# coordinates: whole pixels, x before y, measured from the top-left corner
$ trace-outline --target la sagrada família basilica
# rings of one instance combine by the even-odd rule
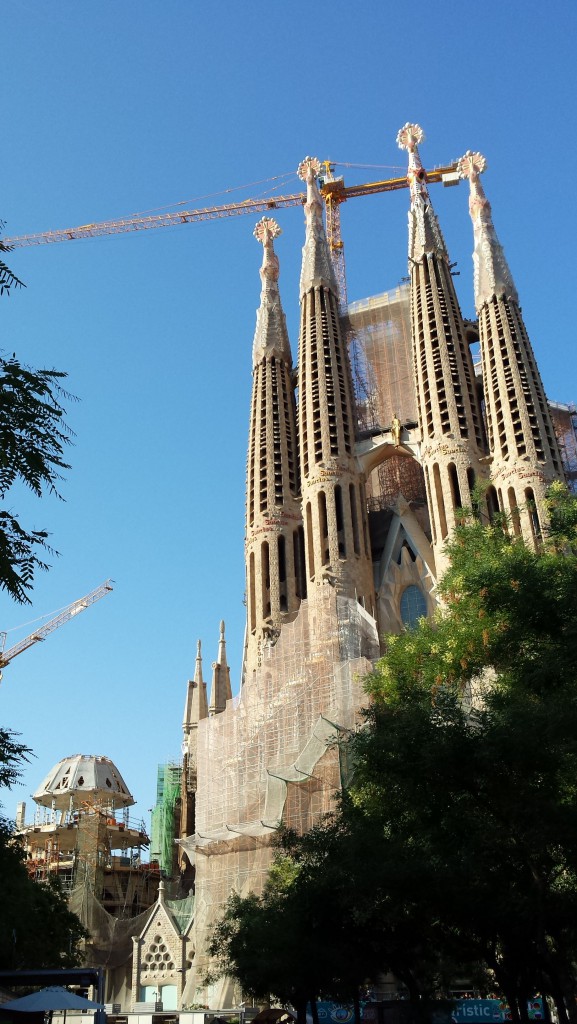
[[[37,827],[20,824],[32,865],[68,877],[71,904],[91,932],[86,961],[106,967],[106,1002],[120,1013],[159,1006],[180,1011],[199,1003],[215,1008],[237,1006],[243,997],[225,982],[206,987],[206,939],[230,892],[259,891],[272,860],[272,841],[280,823],[305,831],[329,811],[346,775],[336,739],[357,727],[364,702],[363,679],[379,656],[382,636],[409,627],[436,608],[436,584],[446,567],[445,544],[454,528],[458,508],[471,505],[474,487],[484,484],[483,515],[506,511],[513,531],[534,547],[545,529],[543,498],[548,485],[574,473],[566,454],[575,438],[574,408],[548,402],[524,322],[514,281],[493,225],[491,207],[480,180],[486,161],[470,151],[458,163],[459,176],[469,182],[477,321],[464,320],[457,300],[449,255],[433,206],[418,147],[424,137],[419,125],[406,124],[396,139],[408,156],[409,214],[409,281],[395,290],[343,309],[326,233],[319,161],[307,156],[297,172],[306,185],[305,234],[300,281],[300,328],[296,366],[285,324],[275,241],[281,230],[271,217],[262,217],[253,233],[262,247],[261,295],[252,350],[252,390],[247,463],[245,548],[247,621],[240,694],[232,697],[223,623],[210,679],[205,683],[199,642],[194,677],[187,685],[182,765],[163,767],[151,860],[144,862],[148,838],[132,828],[126,812],[133,800],[118,770],[105,758],[67,758],[51,772],[38,792],[38,803],[51,808],[51,817]]]

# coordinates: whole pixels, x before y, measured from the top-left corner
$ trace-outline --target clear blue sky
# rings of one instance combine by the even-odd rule
[[[2,0],[2,139],[0,211],[8,236],[67,227],[186,202],[193,208],[232,198],[256,196],[280,183],[280,192],[301,190],[294,171],[305,154],[370,168],[340,168],[348,184],[402,173],[407,156],[395,147],[396,132],[407,120],[420,122],[428,136],[420,151],[425,165],[445,164],[470,149],[483,151],[489,163],[484,180],[549,397],[566,403],[577,398],[575,353],[575,54],[577,7],[573,0],[488,0],[413,4],[335,0],[331,3],[156,0]],[[225,618],[234,687],[238,687],[244,620],[244,486],[253,332],[259,298],[261,249],[252,236],[257,215],[162,230],[14,251],[8,262],[28,287],[0,301],[1,347],[31,364],[62,368],[78,401],[67,416],[76,436],[62,502],[14,494],[11,505],[31,527],[48,528],[60,558],[37,581],[31,610],[0,597],[0,624],[13,644],[33,628],[25,624],[80,597],[109,576],[116,580],[115,592],[8,666],[0,690],[0,722],[17,731],[37,755],[20,788],[4,798],[8,814],[31,793],[53,764],[68,753],[100,753],[115,759],[146,820],[154,799],[157,763],[179,757],[186,680],[194,671],[196,640],[202,638],[206,679],[217,651],[220,618]],[[351,301],[395,286],[406,273],[407,192],[352,200],[341,210]],[[460,298],[465,315],[473,316],[472,237],[464,183],[455,189],[431,189],[452,258],[458,261]],[[298,277],[303,236],[302,210],[279,211],[282,297],[295,353],[298,327]]]

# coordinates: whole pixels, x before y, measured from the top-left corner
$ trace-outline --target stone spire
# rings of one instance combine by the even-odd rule
[[[552,480],[563,479],[561,459],[545,392],[520,309],[517,290],[493,224],[490,204],[481,185],[480,176],[487,165],[483,155],[468,151],[458,163],[460,176],[468,179],[470,186],[469,206],[474,232],[475,301],[479,319],[479,331],[485,398],[485,410],[493,486],[490,490],[492,509],[504,511],[509,515],[514,532],[522,534],[528,543],[538,545],[543,527],[543,497]]]
[[[298,370],[299,407],[298,412],[300,469],[306,552],[306,571],[310,596],[310,586],[329,583],[346,596],[356,598],[373,614],[375,606],[373,581],[368,538],[365,479],[354,453],[356,414],[349,358],[339,319],[338,289],[331,263],[322,216],[322,201],[316,181],[321,165],[316,158],[307,157],[299,166],[298,175],[307,183],[307,201],[305,206],[306,232],[300,281],[301,313]]]
[[[195,829],[195,814],[198,762],[197,751],[199,722],[208,717],[206,684],[203,679],[201,648],[201,643],[198,639],[194,678],[188,681],[183,723],[184,738],[183,743],[183,766],[181,788],[180,839],[193,833]],[[178,859],[181,867],[183,863],[182,851],[179,847]]]
[[[294,618],[304,594],[304,544],[300,504],[297,447],[296,409],[292,376],[292,356],[278,288],[279,266],[273,243],[281,233],[278,223],[264,216],[256,226],[254,235],[263,244],[263,260],[260,272],[262,287],[253,346],[253,380],[247,465],[247,501],[245,546],[247,593],[247,643],[244,674],[251,673],[260,665],[263,645],[275,641],[282,624]]]
[[[212,677],[210,701],[208,709],[209,715],[219,714],[225,709],[227,700],[231,699],[232,695],[230,679],[230,670],[227,664],[225,634],[225,623],[221,619],[218,653],[218,660],[212,663]]]
[[[277,222],[270,217],[263,217],[255,227],[254,236],[263,244],[263,260],[260,270],[262,286],[260,306],[257,312],[257,319],[253,345],[253,368],[262,358],[276,355],[290,364],[292,358],[284,313],[282,309],[278,285],[279,273],[279,261],[274,249],[274,241],[282,232]]]
[[[297,171],[298,176],[307,184],[307,199],[304,207],[306,228],[305,241],[302,253],[302,262],[300,282],[300,293],[301,301],[305,291],[315,284],[321,284],[338,294],[338,288],[330,254],[323,221],[323,202],[317,183],[321,165],[318,159],[307,156],[300,164]]]
[[[471,355],[453,281],[448,253],[428,192],[425,173],[419,156],[418,145],[424,138],[423,130],[417,124],[406,124],[397,135],[398,146],[408,152],[408,178],[411,196],[409,216],[409,264],[414,368],[420,431],[422,440],[421,457],[427,486],[436,574],[440,576],[446,567],[445,544],[456,523],[456,508],[472,506],[472,488],[478,477],[487,474],[481,461],[485,448],[481,408]]]
[[[469,208],[474,230],[474,250],[473,254],[474,272],[475,300],[477,312],[496,295],[501,295],[518,304],[518,294],[501,245],[499,241],[493,224],[491,207],[482,187],[480,175],[486,168],[486,160],[481,154],[469,151],[458,161],[458,172],[462,178],[468,179],[470,184]]]
[[[407,123],[397,133],[397,145],[408,152],[408,169],[407,176],[410,190],[411,204],[409,216],[409,259],[420,263],[424,254],[434,252],[448,262],[448,254],[442,233],[429,196],[426,173],[421,162],[418,146],[425,138],[423,130],[419,125]]]
[[[194,678],[188,682],[183,723],[185,737],[195,728],[200,720],[208,716],[206,685],[203,679],[202,668],[201,641],[198,639]]]

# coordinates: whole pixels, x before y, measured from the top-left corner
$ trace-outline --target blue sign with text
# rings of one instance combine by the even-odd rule
[[[511,1012],[506,1002],[496,999],[464,999],[456,1003],[451,1015],[454,1024],[470,1024],[474,1021],[490,1023],[491,1022],[505,1022],[511,1020]],[[530,1020],[543,1021],[545,1017],[543,1001],[540,997],[528,1002],[528,1014]]]

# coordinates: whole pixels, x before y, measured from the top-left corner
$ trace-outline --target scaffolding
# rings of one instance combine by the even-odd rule
[[[173,764],[158,765],[157,784],[157,797],[155,806],[152,811],[151,824],[151,858],[158,861],[162,876],[171,877],[175,871],[176,863],[176,858],[174,841],[178,833],[178,815],[182,781],[182,766]]]
[[[564,404],[549,401],[549,406],[551,413],[555,432],[559,446],[562,461],[568,485],[572,493],[577,493],[577,410],[575,404]]]
[[[302,833],[333,808],[335,795],[341,786],[339,738],[356,728],[366,697],[362,683],[380,652],[375,622],[355,600],[338,596],[332,586],[319,586],[301,606],[296,620],[284,626],[279,639],[265,649],[261,667],[246,680],[239,697],[228,702],[225,712],[200,721],[198,732],[198,780],[195,835],[182,841],[188,856],[196,861],[195,962],[196,983],[200,985],[207,966],[204,948],[207,934],[232,890],[242,894],[261,891],[272,858],[271,841],[281,822]],[[186,996],[194,999],[194,979]]]
[[[417,404],[413,369],[409,286],[404,284],[391,291],[352,303],[348,308],[348,315],[357,350],[356,358],[362,368],[362,378],[366,393],[357,387],[357,402],[359,406],[361,424],[368,433],[388,429],[395,415],[403,426],[417,426]],[[424,504],[426,500],[425,484],[422,469],[416,461],[399,455],[391,458],[373,471],[367,485],[369,508],[373,510],[391,508],[401,492],[408,502]]]

